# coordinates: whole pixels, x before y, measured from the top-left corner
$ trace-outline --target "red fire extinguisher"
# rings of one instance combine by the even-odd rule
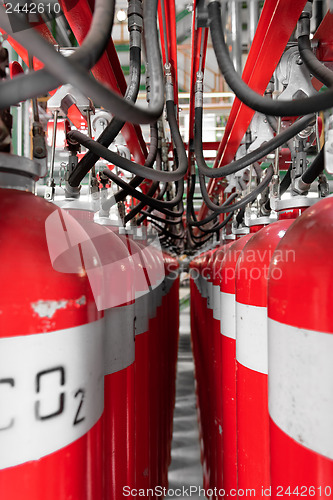
[[[251,227],[251,231],[257,231],[244,247],[236,265],[236,352],[237,368],[236,372],[237,400],[237,446],[238,486],[239,490],[254,489],[258,498],[266,498],[266,493],[270,485],[269,432],[268,403],[268,388],[267,375],[268,371],[267,336],[267,286],[269,265],[275,248],[293,221],[288,219],[270,223],[270,219],[261,217],[255,222],[256,226]],[[270,225],[266,227],[258,226],[258,222]]]
[[[201,453],[201,461],[203,460],[202,449],[202,428],[199,397],[200,373],[199,346],[198,343],[198,312],[200,305],[199,278],[199,260],[200,256],[198,256],[190,262],[190,312],[191,334],[191,341],[194,361],[195,381],[196,402],[198,419]]]
[[[318,202],[302,214],[289,229],[275,251],[270,269],[268,291],[268,365],[271,456],[271,498],[293,495],[305,496],[317,499],[332,496],[333,452],[331,420],[333,404],[332,342],[333,338],[332,296],[333,206],[331,196]]]
[[[134,359],[135,355],[134,340],[134,283],[133,278],[134,270],[132,258],[126,245],[112,229],[108,219],[97,219],[98,224],[94,222],[94,212],[90,204],[72,199],[62,206],[80,222],[95,248],[99,263],[99,269],[94,273],[91,259],[87,258],[85,250],[82,252],[87,271],[94,293],[98,308],[104,311],[105,328],[104,349],[104,392],[103,441],[104,495],[106,499],[122,495],[124,486],[134,487],[135,483],[135,423],[134,400]]]
[[[195,384],[200,441],[201,455],[201,462],[203,466],[204,482],[208,486],[207,466],[205,456],[205,440],[207,429],[205,422],[205,414],[204,409],[207,397],[204,392],[204,373],[205,369],[204,360],[202,353],[202,329],[201,325],[204,312],[204,304],[205,300],[202,296],[202,277],[201,272],[204,260],[206,261],[207,251],[198,256],[192,261],[191,268],[192,283],[191,300],[191,335],[195,364]]]
[[[8,174],[3,173],[0,201],[2,222],[1,239],[1,276],[6,286],[1,286],[0,343],[0,382],[1,404],[0,435],[0,498],[8,500],[47,498],[53,500],[62,498],[85,499],[102,499],[102,416],[104,403],[103,382],[103,315],[97,311],[85,269],[80,259],[80,247],[71,242],[82,230],[75,220],[63,219],[56,206],[33,195],[34,181],[38,176],[38,167],[32,161],[10,155],[1,154],[1,170],[9,169]],[[52,265],[45,229],[46,220],[53,224],[53,234],[63,250],[62,263],[72,266],[72,272],[57,272]]]
[[[221,283],[220,268],[225,253],[228,248],[228,244],[223,244],[217,250],[212,268],[213,284],[213,361],[214,371],[213,424],[213,442],[215,458],[214,485],[218,491],[223,489],[223,480],[222,471],[223,467],[222,444],[223,423],[222,420],[222,400],[221,396],[222,390],[222,355],[221,315],[221,293],[220,289]]]
[[[204,378],[200,385],[200,413],[202,421],[203,466],[204,484],[205,489],[209,488],[211,484],[212,465],[211,460],[212,443],[211,430],[211,413],[212,389],[211,384],[212,380],[211,363],[211,345],[207,337],[207,331],[211,333],[212,313],[210,306],[210,298],[208,295],[210,289],[210,285],[208,281],[210,275],[209,266],[209,262],[214,250],[210,250],[202,256],[200,268],[200,302],[201,306],[199,310],[199,334],[200,356],[200,361]]]
[[[218,252],[218,248],[214,248],[211,252],[206,264],[206,268],[203,275],[207,289],[206,316],[206,323],[203,332],[205,339],[206,360],[205,377],[207,386],[210,393],[208,401],[209,407],[207,408],[208,426],[207,458],[208,468],[210,472],[209,486],[212,490],[216,485],[216,463],[215,414],[215,399],[214,397],[216,381],[216,358],[217,354],[215,350],[214,333],[214,282],[213,269],[216,256]]]
[[[236,435],[237,431],[236,418],[236,346],[235,295],[236,291],[235,284],[235,272],[237,261],[243,248],[252,236],[249,234],[243,236],[230,245],[225,253],[220,267],[221,283],[221,329],[222,337],[221,341],[222,355],[222,390],[221,394],[222,402],[222,423],[223,427],[222,436],[222,455],[223,467],[222,472],[225,492],[230,496],[231,490],[237,491],[237,440]]]
[[[149,327],[149,302],[150,298],[148,284],[145,274],[145,268],[142,264],[141,249],[132,238],[128,237],[128,243],[135,266],[135,273],[134,277],[135,283],[135,456],[136,488],[141,489],[145,489],[151,487],[150,458],[150,417],[149,412],[150,408],[149,393],[149,344],[151,340],[151,333]]]
[[[168,375],[166,382],[169,392],[168,427],[168,466],[171,462],[171,448],[173,428],[173,414],[176,401],[176,379],[178,352],[179,330],[179,286],[180,282],[179,269],[179,264],[178,259],[168,254],[166,258],[166,304],[164,310],[165,317],[163,322],[170,325],[170,330],[166,329],[166,342],[168,346],[169,357],[168,370]]]

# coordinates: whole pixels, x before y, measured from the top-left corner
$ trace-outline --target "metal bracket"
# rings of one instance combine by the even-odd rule
[[[292,46],[283,55],[277,68],[277,77],[281,84],[286,87],[278,98],[279,100],[290,99],[295,99],[300,94],[305,94],[305,96],[310,96],[316,94],[316,91],[312,85],[310,73],[301,60],[297,46]]]
[[[85,115],[87,110],[95,111],[91,100],[78,90],[71,85],[67,84],[59,88],[55,93],[48,101],[47,106],[50,111],[62,111],[67,117],[68,109],[74,104],[78,107],[81,113]]]
[[[200,28],[204,28],[208,27],[208,12],[206,2],[205,0],[197,0],[196,5],[196,29]]]

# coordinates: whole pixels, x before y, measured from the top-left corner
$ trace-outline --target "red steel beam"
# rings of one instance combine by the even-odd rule
[[[96,79],[105,84],[115,91],[123,95],[126,90],[126,81],[122,71],[117,53],[112,40],[110,40],[106,51],[92,70]],[[93,0],[79,0],[73,7],[71,0],[60,0],[61,6],[68,22],[79,44],[82,44],[91,24],[93,8],[94,4]],[[142,135],[141,128],[127,122],[122,129],[122,134],[130,151],[136,162],[143,164],[147,155],[147,150],[145,142]]]
[[[291,2],[283,0],[271,0],[265,2],[254,38],[243,73],[242,78],[251,88],[259,93],[263,94],[290,38],[300,15],[306,3],[306,0],[295,0]],[[222,166],[233,160],[242,139],[254,115],[254,111],[242,104],[239,100],[235,98],[227,124],[223,139],[219,148],[214,167]],[[221,187],[218,179],[211,179],[208,186],[209,196],[216,196],[220,191]],[[208,211],[206,205],[202,205],[199,214],[199,219],[204,219]]]
[[[320,61],[326,62],[333,61],[333,15],[329,10],[323,20],[319,26],[313,38],[315,40],[319,43],[316,49],[316,55]],[[315,78],[313,78],[312,83],[317,91],[324,85]]]
[[[333,30],[333,15],[329,10],[323,20],[319,26],[313,38],[313,39],[318,41],[318,46],[316,52],[318,58],[322,61],[331,61],[332,59]]]
[[[195,101],[194,97],[195,91],[195,85],[196,75],[199,69],[200,55],[200,50],[202,42],[202,37],[204,37],[203,44],[203,56],[202,67],[204,68],[205,64],[208,35],[208,28],[197,28],[196,21],[196,0],[194,0],[193,6],[192,29],[191,52],[191,70],[189,110],[189,132],[188,155],[188,175],[190,174],[193,155],[193,151],[191,149],[193,145],[194,135],[194,107]]]
[[[126,123],[122,130],[122,134],[127,144],[135,159],[138,163],[144,163],[148,153],[146,143],[143,137],[140,125],[129,124],[128,128]],[[110,65],[111,62],[112,69],[122,94],[124,95],[126,91],[127,85],[121,66],[116,49],[112,40],[110,40],[106,50]],[[89,0],[91,9],[93,13],[95,1],[93,0]],[[133,128],[137,138],[137,141],[133,135]],[[132,151],[137,152],[135,155]]]
[[[86,118],[82,115],[80,111],[74,103],[68,110],[68,117],[77,129],[86,128],[87,124]],[[13,48],[18,55],[19,55],[28,67],[29,64],[28,51],[20,44],[15,40],[12,37],[8,36],[7,40]],[[53,37],[46,24],[41,22],[33,27],[52,45],[58,44]],[[38,59],[34,58],[33,62],[34,68],[36,71],[41,69],[45,66]],[[52,95],[55,93],[56,89],[50,91],[49,94]],[[1,34],[5,34],[4,30],[0,29]]]
[[[178,76],[177,53],[177,45],[176,22],[176,17],[175,0],[159,0],[158,7],[158,15],[161,44],[163,64],[164,66],[166,62],[165,47],[165,38],[167,41],[167,46],[170,65],[173,79],[174,89],[174,95],[175,103],[178,110]],[[166,21],[167,33],[164,33],[161,2],[163,2]]]

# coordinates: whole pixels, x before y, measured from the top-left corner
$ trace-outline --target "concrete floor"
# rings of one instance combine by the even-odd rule
[[[194,366],[190,338],[190,309],[188,304],[180,313],[180,332],[177,375],[176,402],[174,417],[174,426],[172,448],[172,461],[169,470],[169,489],[182,488],[188,488],[189,491],[190,486],[202,487],[202,469],[200,459],[200,452],[199,435],[195,399],[194,376]],[[184,299],[189,293],[189,288],[180,288],[181,303]],[[190,499],[197,500],[204,497],[192,492]],[[178,498],[182,499],[189,498],[186,495]],[[176,498],[169,496],[165,498]]]

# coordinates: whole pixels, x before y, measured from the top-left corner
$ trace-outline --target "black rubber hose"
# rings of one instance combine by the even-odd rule
[[[161,190],[156,197],[156,200],[162,200],[165,193],[167,189],[168,185],[168,183],[165,183],[165,184]],[[137,219],[137,225],[139,225],[143,223],[143,222],[147,217],[147,215],[143,214]],[[146,206],[143,202],[141,207],[140,210],[140,211]],[[149,207],[147,211],[150,212],[150,211],[155,210],[151,207]],[[127,215],[130,216],[131,212]],[[184,212],[179,212],[180,215],[180,213],[182,214]],[[158,210],[162,212],[164,211],[160,210]]]
[[[291,176],[292,166],[289,166],[289,167],[281,182],[280,187],[280,196],[281,196],[286,192],[289,187],[291,183]]]
[[[302,60],[309,70],[317,79],[328,87],[333,87],[333,72],[324,65],[317,59],[312,50],[310,41],[308,33],[298,37],[298,47],[300,55]],[[307,17],[301,17],[299,22],[302,29],[303,28],[309,32],[310,28],[310,19]],[[301,28],[302,34],[304,32]]]
[[[125,217],[124,220],[125,224],[131,220],[144,209],[147,205],[143,202],[139,202]],[[156,192],[159,187],[159,182],[155,181],[151,183],[151,185],[146,194],[147,196],[152,197],[154,196]],[[162,164],[161,159],[161,155],[160,151],[159,151],[156,157],[156,168],[161,171]],[[156,198],[157,199],[162,199],[164,192],[161,197],[161,191]],[[156,127],[156,140],[157,138],[157,125]],[[166,184],[164,187],[165,187],[166,190]]]
[[[147,211],[143,210],[142,209],[142,214],[145,215],[146,215],[152,219],[156,220],[157,222],[161,222],[166,224],[175,225],[176,225],[182,222],[182,218],[179,218],[175,220],[171,219],[164,219],[161,217],[157,216],[157,215]]]
[[[170,217],[180,217],[182,216],[184,212],[183,203],[181,202],[178,206],[178,211],[176,212],[164,209],[158,209],[158,211]],[[148,212],[147,213],[143,213],[137,221],[137,225],[143,224],[142,223],[154,209],[153,207],[148,207],[150,208],[144,212]]]
[[[219,214],[215,212],[208,216],[204,219],[198,221],[195,215],[194,211],[192,211],[192,213],[193,221],[189,220],[188,221],[189,226],[193,226],[201,228],[202,226],[207,224],[218,217]],[[223,206],[230,204],[230,211],[233,212],[233,205],[231,205],[231,202],[239,195],[236,193],[232,193],[229,197],[224,203]]]
[[[76,62],[88,70],[92,68],[98,61],[105,50],[110,40],[114,17],[115,4],[115,0],[96,0],[91,26],[81,46],[75,50],[68,60]],[[2,99],[14,104],[15,103],[26,100],[33,96],[36,97],[46,93],[50,90],[55,88],[61,83],[45,69],[25,75],[18,75],[17,80],[8,80],[1,83],[0,101],[2,106]],[[6,18],[2,7],[0,13],[0,21],[1,25],[5,24],[8,28],[8,19],[4,19]],[[24,23],[24,29],[33,29],[21,18],[18,22]],[[16,22],[16,19],[10,22]],[[10,32],[12,25],[10,24]]]
[[[205,239],[201,241],[198,243],[197,243],[193,241],[194,245],[195,248],[197,249],[201,247],[207,243],[213,236],[213,233]],[[193,236],[195,235],[191,235],[191,238],[195,238],[195,239],[197,238]]]
[[[324,145],[318,154],[313,161],[311,165],[303,174],[301,178],[302,181],[306,184],[310,184],[323,172],[325,164],[324,163]]]
[[[150,130],[151,134],[150,139],[150,147],[148,155],[145,161],[145,166],[152,168],[156,159],[157,162],[158,144],[158,136],[157,127],[156,123],[152,125]],[[137,176],[129,182],[130,186],[134,188],[138,187],[144,180],[143,178]],[[124,190],[119,190],[115,195],[115,200],[118,202],[122,201],[126,198],[127,194]]]
[[[195,141],[194,145],[195,149],[195,157],[200,172],[204,175],[211,178],[223,177],[239,171],[244,168],[259,160],[279,147],[306,128],[315,121],[315,117],[312,115],[303,117],[297,121],[278,135],[263,144],[258,148],[245,156],[222,167],[218,168],[214,168],[208,167],[203,156],[202,141],[202,116],[203,112],[202,107],[195,107]]]
[[[214,212],[214,213],[204,219],[198,221],[195,214],[193,204],[193,196],[195,188],[195,174],[192,174],[191,178],[191,182],[187,204],[187,221],[189,226],[193,226],[200,227],[210,222],[220,214]],[[231,205],[232,201],[239,195],[236,193],[232,193],[224,203],[220,207],[230,206],[231,213],[233,210],[233,205]],[[191,216],[192,214],[193,221],[191,221]]]
[[[323,93],[319,93],[315,96],[293,100],[274,100],[262,96],[251,89],[242,79],[235,70],[229,55],[228,49],[225,42],[224,33],[221,17],[221,7],[219,1],[213,1],[208,4],[209,23],[212,41],[214,50],[220,70],[229,86],[240,101],[249,107],[261,113],[276,116],[298,116],[313,113],[333,107],[333,90],[331,89]]]
[[[164,184],[157,197],[157,199],[162,199],[164,196],[167,190],[169,184],[168,183],[164,183]]]
[[[139,202],[134,208],[132,208],[130,212],[125,216],[124,221],[125,224],[131,220],[144,209],[147,205],[143,202]],[[157,190],[159,186],[159,184],[157,181],[153,181],[147,193],[146,192],[146,196],[153,197]]]
[[[187,195],[186,213],[186,217],[187,221],[191,221],[191,215],[194,219],[196,217],[195,214],[193,203],[194,191],[195,193],[196,174],[194,173],[188,177],[188,181],[187,182],[189,183]]]
[[[181,179],[177,185],[177,194],[174,199],[166,202],[162,202],[164,207],[167,206],[175,206],[182,202],[184,190],[184,181],[183,179],[187,171],[187,158],[184,144],[181,137],[176,117],[174,101],[168,99],[166,103],[167,117],[169,123],[171,134],[175,149],[174,153],[175,161],[177,168],[171,172],[166,173],[170,174],[181,171],[182,175]],[[138,224],[143,222],[148,215],[143,214],[137,222]],[[167,188],[167,184],[165,184],[163,194],[159,196],[162,197]],[[178,211],[179,217],[183,212],[182,210],[180,214]],[[170,176],[168,176],[168,180],[170,180]],[[177,216],[175,212],[173,216]]]
[[[265,177],[261,181],[251,192],[243,197],[240,201],[235,203],[232,207],[234,211],[241,208],[251,202],[255,200],[260,193],[268,186],[273,176],[274,172],[273,168],[271,165],[267,168]],[[200,185],[201,190],[204,201],[209,209],[215,211],[215,213],[226,213],[230,211],[230,207],[226,207],[217,205],[210,200],[205,183],[205,179],[203,175],[199,173],[199,177]]]
[[[215,212],[212,213],[212,214],[208,216],[204,219],[199,221],[198,220],[194,220],[188,224],[194,227],[199,227],[199,228],[204,225],[205,225],[215,219],[219,214]],[[228,203],[232,202],[229,200],[231,200],[235,199],[238,195],[237,193],[233,193],[227,200]],[[230,207],[229,211],[234,211],[233,209],[233,205],[230,205]]]
[[[191,239],[194,244],[200,246],[210,239],[213,235],[213,233],[211,233],[209,237],[203,240],[204,236],[203,234],[202,234],[198,236],[194,235],[193,232],[191,225],[188,225],[188,231]],[[201,242],[200,244],[195,242],[195,240],[200,240]],[[200,228],[199,228],[200,230],[202,229]]]
[[[145,167],[120,156],[78,131],[70,131],[67,135],[68,138],[77,142],[96,154],[119,167],[141,177],[152,180],[161,181],[178,181],[184,178],[187,171],[187,158],[184,145],[180,134],[176,118],[174,102],[170,100],[166,102],[167,113],[167,117],[170,127],[172,139],[177,150],[178,162],[178,168],[170,172],[159,171]]]
[[[113,174],[109,169],[104,169],[102,173],[106,176],[127,192],[128,195],[132,196],[140,201],[144,201],[145,205],[149,205],[171,217],[177,214],[166,208],[174,206],[178,204],[182,198],[183,192],[183,183],[179,182],[178,186],[178,190],[177,194],[173,200],[167,201],[159,201],[154,198],[151,198],[144,194],[129,186],[129,184],[122,180],[115,174]],[[109,209],[115,203],[112,199],[101,205],[103,210]]]
[[[95,3],[92,21],[89,31],[82,44],[70,57],[70,59],[78,63],[85,68],[90,69],[95,65],[103,54],[109,42],[111,35],[113,25],[115,8],[115,0],[104,0],[102,1],[96,0]],[[64,0],[64,3],[71,7],[72,0]]]
[[[132,46],[130,49],[130,81],[123,99],[135,102],[139,91],[141,71],[141,49],[137,46]],[[69,177],[68,181],[71,187],[78,187],[85,176],[95,164],[99,160],[99,156],[89,151],[88,151],[79,162],[76,167]],[[107,147],[112,143],[121,130],[126,121],[113,117],[112,119],[98,138],[97,141],[104,146]],[[157,129],[156,131],[156,147],[157,145]],[[145,165],[149,167],[153,165]],[[151,136],[152,134],[152,127],[151,129]]]
[[[245,207],[244,207],[242,208],[241,208],[236,216],[236,221],[238,225],[242,223],[244,219],[245,211]]]
[[[175,234],[171,232],[159,225],[156,221],[152,220],[151,222],[158,228],[162,231],[163,234],[170,237],[174,239],[184,239],[184,232],[181,234]]]
[[[107,176],[123,189],[127,191],[127,195],[133,196],[143,202],[147,201],[147,205],[149,205],[149,201],[154,200],[154,204],[151,205],[154,208],[158,209],[157,204],[161,209],[166,208],[171,208],[177,205],[182,201],[184,190],[184,184],[183,180],[176,183],[177,187],[177,191],[176,195],[173,199],[165,201],[154,199],[156,198],[150,198],[138,191],[127,183],[119,178],[116,174],[112,173],[109,169],[104,169],[103,174]],[[114,203],[112,197],[104,202],[103,201],[102,208],[104,210],[109,210]],[[137,195],[140,195],[140,199]]]
[[[194,193],[195,191],[196,175],[197,174],[193,173],[190,178],[190,182],[188,192],[187,199],[186,214],[186,218],[192,239],[197,239],[201,238],[196,236],[192,234],[191,227],[192,220],[197,223],[197,218],[195,212],[193,202]],[[200,227],[200,229],[203,233],[210,230],[201,229]],[[214,216],[218,218],[218,215]]]
[[[233,212],[231,212],[222,222],[216,225],[209,229],[205,229],[201,227],[199,227],[199,230],[206,234],[208,234],[216,232],[220,230],[227,225],[227,223],[231,220],[233,216]]]
[[[11,24],[5,11],[5,7],[0,7],[0,24],[2,28],[43,62],[47,72],[53,76],[52,85],[43,88],[43,92],[36,93],[34,88],[30,86],[28,95],[16,95],[14,102],[10,102],[8,93],[2,102],[1,96],[5,94],[0,85],[0,108],[4,103],[6,108],[10,105],[46,92],[56,87],[61,83],[69,83],[93,100],[98,105],[110,110],[115,116],[137,124],[155,122],[162,114],[164,103],[164,82],[157,26],[157,8],[158,0],[146,0],[143,5],[144,9],[144,31],[146,39],[146,45],[147,59],[151,73],[150,82],[150,101],[148,109],[137,106],[117,94],[91,77],[81,65],[63,56],[59,53],[34,30],[25,22],[18,25],[19,31],[12,32]],[[12,80],[11,85],[15,84],[16,80]]]

